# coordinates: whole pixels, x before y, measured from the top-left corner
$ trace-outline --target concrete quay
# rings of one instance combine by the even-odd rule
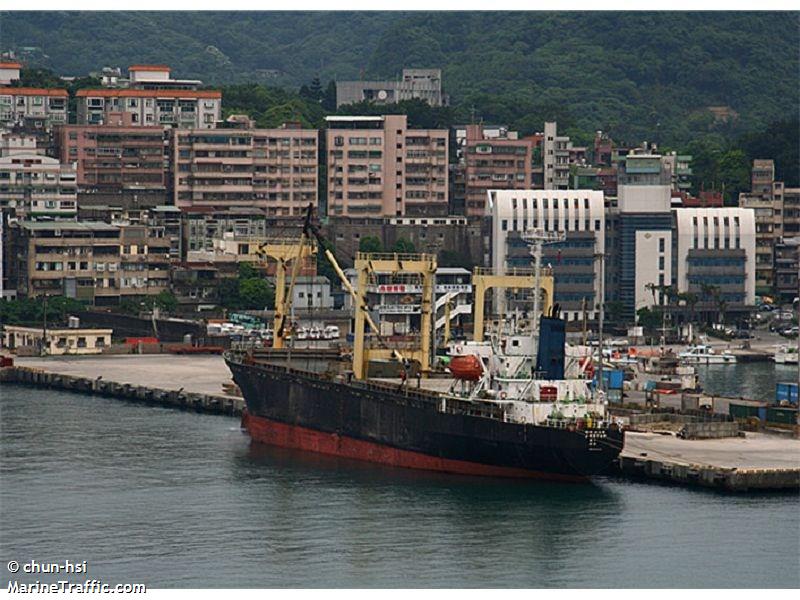
[[[800,440],[758,433],[748,433],[732,438],[686,440],[670,435],[651,433],[626,432],[624,448],[619,458],[619,470],[623,476],[634,479],[651,480],[734,491],[800,489]]]
[[[112,356],[27,358],[16,358],[14,367],[0,369],[0,381],[116,397],[132,401],[200,411],[214,414],[241,415],[245,405],[242,398],[225,393],[223,385],[231,382],[230,373],[221,356],[134,355]]]

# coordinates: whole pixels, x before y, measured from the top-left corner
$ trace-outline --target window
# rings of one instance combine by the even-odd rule
[[[508,220],[504,220],[506,219],[502,220],[502,229],[503,231],[507,231],[508,229]]]
[[[665,240],[662,236],[662,238],[659,238],[659,252],[664,252],[665,250]]]
[[[664,256],[660,256],[659,259],[659,265],[658,269],[663,271],[665,267],[665,260]]]

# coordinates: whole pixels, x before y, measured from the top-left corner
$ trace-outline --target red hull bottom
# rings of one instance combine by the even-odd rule
[[[440,458],[417,452],[405,450],[303,427],[290,425],[245,413],[242,419],[242,425],[248,431],[252,440],[270,445],[301,450],[400,467],[476,476],[520,478],[533,478],[572,482],[584,482],[587,478],[576,475],[556,474],[511,467],[494,466],[472,462]]]

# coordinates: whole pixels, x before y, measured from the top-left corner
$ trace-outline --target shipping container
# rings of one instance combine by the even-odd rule
[[[613,389],[617,390],[621,390],[623,387],[624,375],[624,371],[620,370],[604,370],[603,375],[604,387],[609,390]],[[597,374],[595,377],[595,384],[597,384]]]
[[[794,405],[798,403],[798,383],[788,383],[780,382],[776,384],[776,402],[781,403],[779,402],[787,401]]]
[[[729,407],[729,413],[732,418],[739,420],[745,420],[752,417],[756,417],[763,422],[765,422],[767,417],[767,409],[766,405],[759,403],[746,403],[748,404],[730,402]]]
[[[766,422],[770,424],[787,425],[793,425],[797,423],[797,409],[780,407],[767,407],[767,413]]]

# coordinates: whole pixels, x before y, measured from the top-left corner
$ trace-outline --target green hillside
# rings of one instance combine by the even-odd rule
[[[155,61],[171,64],[177,77],[198,77],[215,84],[260,83],[294,90],[318,76],[324,84],[334,78],[393,77],[404,67],[442,67],[446,89],[452,96],[454,120],[467,120],[473,112],[486,121],[505,122],[525,133],[540,130],[544,119],[558,119],[560,129],[585,143],[596,129],[608,130],[618,141],[637,142],[646,139],[674,147],[711,134],[728,140],[747,132],[765,130],[771,123],[797,115],[800,99],[798,48],[800,44],[799,13],[735,13],[435,12],[431,13],[347,12],[193,12],[189,13],[105,12],[0,13],[0,48],[24,54],[32,66],[48,67],[62,74],[79,75],[103,67]],[[709,107],[727,107],[733,118],[716,120]]]

